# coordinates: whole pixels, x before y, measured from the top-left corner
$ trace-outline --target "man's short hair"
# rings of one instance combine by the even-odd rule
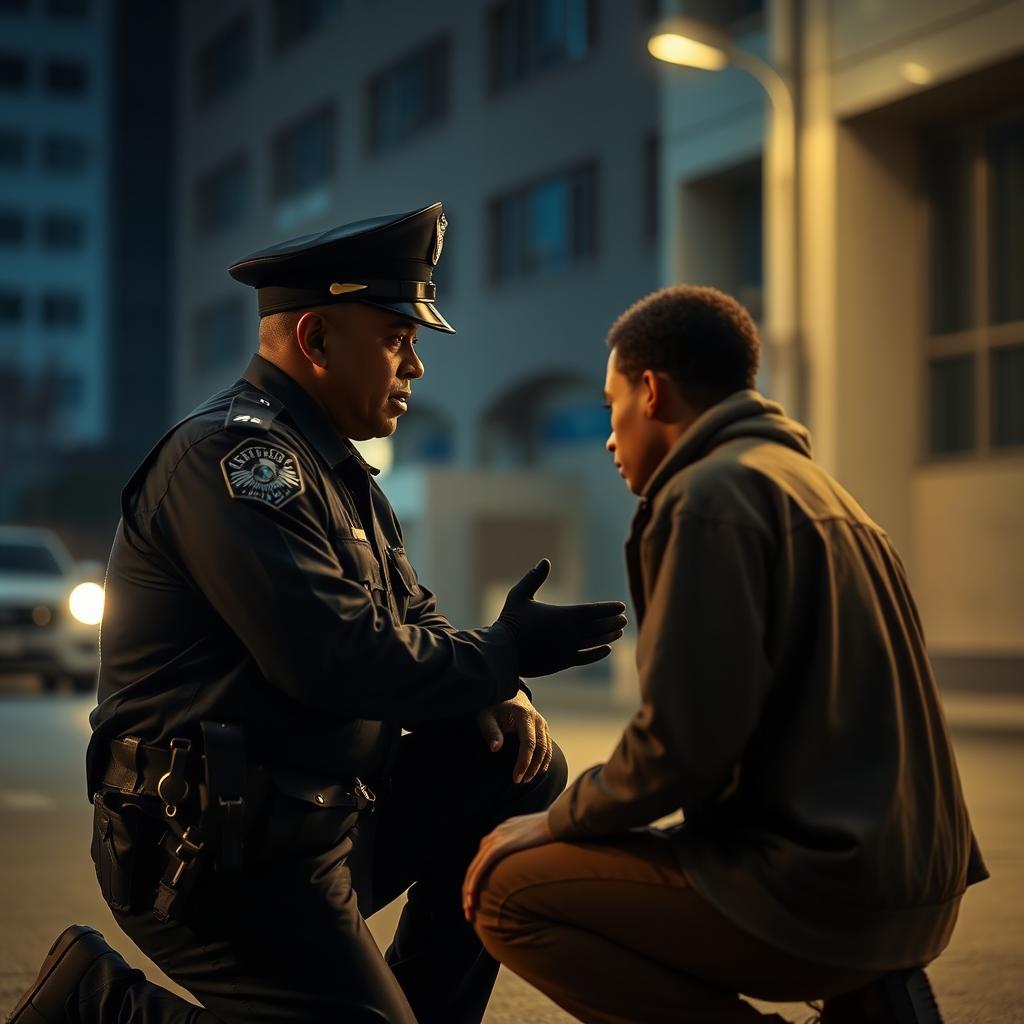
[[[683,398],[697,410],[703,410],[739,390],[754,388],[760,355],[760,344],[755,324],[746,309],[734,298],[712,287],[678,285],[656,291],[634,303],[613,324],[607,338],[607,346],[616,352],[616,368],[635,384],[646,370],[666,372],[678,386]]]

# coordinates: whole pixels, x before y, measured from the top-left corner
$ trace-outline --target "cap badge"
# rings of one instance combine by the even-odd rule
[[[443,212],[438,219],[436,226],[436,235],[431,263],[435,266],[438,264],[442,251],[445,233],[448,223]]]
[[[364,284],[352,283],[342,283],[334,282],[329,286],[329,290],[332,295],[338,296],[357,291],[366,289],[368,286]]]

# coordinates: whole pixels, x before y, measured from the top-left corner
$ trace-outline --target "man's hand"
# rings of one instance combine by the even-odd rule
[[[625,607],[620,601],[596,602],[562,606],[541,603],[534,599],[537,591],[547,578],[552,564],[543,558],[537,565],[526,573],[510,590],[496,624],[504,625],[512,635],[518,651],[520,675],[530,677],[552,674],[573,666],[591,664],[607,656],[611,649],[609,645],[620,637],[626,624]]]
[[[519,692],[514,698],[481,711],[477,714],[477,722],[484,740],[495,753],[504,745],[504,734],[515,734],[519,741],[518,756],[513,771],[513,781],[518,784],[528,782],[550,767],[553,755],[553,747],[547,722],[537,711],[523,692]]]
[[[495,829],[481,841],[478,853],[470,864],[463,884],[462,897],[464,914],[467,921],[471,921],[476,910],[478,890],[485,874],[500,860],[517,851],[547,844],[554,841],[548,822],[547,811],[509,818]]]

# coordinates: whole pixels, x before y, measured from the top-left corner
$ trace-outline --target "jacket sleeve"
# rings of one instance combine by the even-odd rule
[[[627,727],[607,763],[585,771],[550,808],[549,821],[554,837],[562,840],[604,836],[645,825],[681,807],[691,820],[727,793],[758,720],[772,676],[765,651],[766,541],[754,528],[705,519],[679,509],[672,514],[656,579],[638,639],[637,660],[642,706]]]
[[[329,511],[323,496],[310,483],[316,472],[282,441],[299,463],[306,487],[278,508],[263,500],[232,496],[220,463],[239,439],[221,431],[196,443],[180,458],[152,515],[150,531],[157,544],[195,586],[250,653],[264,678],[306,706],[372,720],[427,720],[475,710],[515,695],[518,685],[517,656],[511,635],[500,625],[478,630],[438,630],[397,623],[387,608],[375,605],[362,581],[348,576],[331,541]]]

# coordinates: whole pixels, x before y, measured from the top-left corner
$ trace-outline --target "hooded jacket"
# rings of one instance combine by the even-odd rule
[[[548,812],[552,832],[558,840],[592,839],[620,833],[682,809],[685,823],[667,830],[681,864],[697,891],[735,924],[781,950],[817,963],[880,971],[927,963],[947,946],[965,886],[988,876],[973,837],[949,737],[905,570],[887,535],[812,458],[807,431],[754,391],[742,391],[706,411],[677,442],[653,474],[639,503],[625,553],[638,627],[637,663],[642,703],[608,762],[583,773]]]

